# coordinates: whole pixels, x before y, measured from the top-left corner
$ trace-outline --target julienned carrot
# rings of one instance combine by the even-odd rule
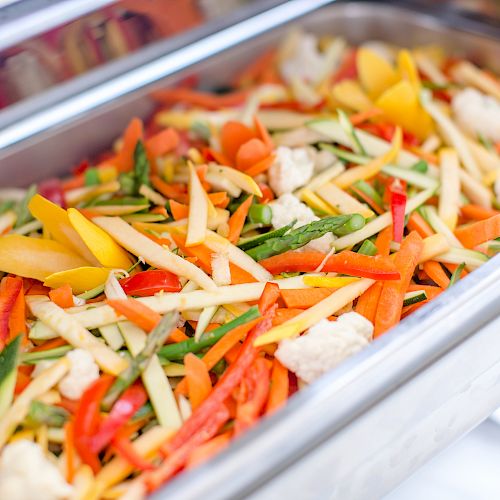
[[[205,148],[204,151],[204,155],[205,159],[209,160],[214,160],[220,165],[227,166],[231,165],[231,161],[228,157],[227,158],[223,152],[217,151],[212,148]]]
[[[375,321],[375,317],[377,310],[378,304],[382,290],[383,286],[383,282],[377,281],[367,290],[359,297],[355,307],[355,312],[360,314],[373,323]]]
[[[255,133],[248,127],[240,122],[232,121],[228,121],[223,126],[220,133],[220,140],[223,153],[229,160],[231,162],[235,162],[238,151],[242,145],[256,137]]]
[[[9,316],[9,339],[13,340],[12,339],[18,335],[22,333],[24,341],[27,341],[26,332],[27,334],[26,317],[26,312],[24,291],[22,285],[20,289]]]
[[[271,152],[274,148],[274,144],[271,137],[266,128],[256,114],[254,116],[254,126],[257,136],[267,147]]]
[[[288,398],[289,386],[288,369],[279,362],[277,358],[273,358],[273,365],[271,375],[271,381],[269,395],[266,407],[266,413],[271,414],[283,406],[286,402]]]
[[[224,94],[217,94],[206,92],[196,91],[186,88],[176,88],[172,89],[165,89],[156,91],[152,93],[152,97],[156,100],[164,104],[169,105],[180,103],[187,104],[196,107],[200,107],[215,110],[226,107],[238,106],[243,104],[248,94],[248,91],[236,91]]]
[[[273,319],[273,327],[278,326],[302,313],[303,311],[302,309],[294,308],[278,308]]]
[[[394,264],[388,257],[383,255],[369,256],[349,251],[343,251],[329,257],[324,264],[322,268],[322,272],[335,272],[378,280],[394,280],[399,279],[399,273]],[[259,262],[266,269],[273,274],[279,274],[285,272],[314,272],[324,261],[325,255],[319,252],[311,251],[306,251],[300,252],[291,251],[264,259]]]
[[[423,244],[422,239],[417,232],[411,232],[403,241],[400,249],[395,255],[394,261],[402,277],[398,280],[384,282],[379,300],[375,317],[375,322],[374,337],[378,337],[389,329],[397,324],[401,318],[404,296],[409,284],[423,248]]]
[[[419,213],[414,211],[410,216],[408,222],[407,226],[410,231],[417,231],[423,239],[432,235],[435,233],[431,227],[427,222]]]
[[[236,210],[230,218],[228,222],[229,228],[229,233],[227,239],[232,243],[236,243],[239,238],[251,205],[253,201],[253,195],[250,195]]]
[[[190,402],[193,409],[197,408],[206,398],[210,394],[212,387],[209,372],[204,362],[192,353],[188,353],[184,358],[184,362],[186,373],[186,378]]]
[[[306,309],[315,305],[333,293],[336,290],[332,288],[310,288],[306,289],[291,289],[281,290],[281,293],[283,300],[288,308],[301,309]]]
[[[427,296],[431,299],[437,296],[444,291],[440,288],[441,287],[428,285],[414,284],[410,284],[408,287],[407,292],[411,292],[418,291],[422,290],[426,292]]]
[[[113,164],[122,172],[130,171],[133,167],[134,163],[134,151],[138,141],[143,138],[143,126],[142,121],[138,118],[133,118],[129,124],[123,135],[123,144],[121,149],[114,159]]]
[[[500,211],[472,204],[467,204],[460,207],[460,211],[463,217],[467,219],[471,219],[477,221],[485,220],[496,215],[500,214]]]
[[[158,176],[151,176],[151,180],[153,187],[168,199],[172,199],[181,203],[188,203],[188,195],[185,189],[185,186],[177,184],[169,184],[164,181]]]
[[[59,338],[52,339],[45,342],[31,349],[32,352],[36,352],[53,349],[59,347],[66,345],[67,345],[67,342],[63,339],[59,337]]]
[[[226,432],[213,438],[209,441],[195,449],[190,455],[187,461],[186,468],[189,469],[194,467],[210,459],[224,449],[228,445],[231,438],[231,432]]]
[[[280,296],[280,289],[278,283],[267,282],[262,293],[258,303],[259,310],[262,315],[275,304],[278,300]]]
[[[208,196],[213,205],[220,208],[226,208],[230,201],[230,199],[226,192],[222,191],[223,192],[216,192],[208,194]]]
[[[352,126],[356,126],[375,117],[382,115],[383,111],[378,108],[372,107],[363,111],[350,115],[349,119],[350,119]]]
[[[236,155],[236,167],[240,170],[245,171],[253,167],[266,159],[270,156],[272,150],[260,139],[256,138],[252,138],[240,146]]]
[[[189,214],[189,206],[175,201],[176,200],[170,200],[170,210],[172,214],[172,216],[176,221],[187,218]]]
[[[171,332],[171,333],[169,337],[168,342],[172,343],[176,343],[187,340],[189,337],[181,330],[177,328]]]
[[[437,285],[443,289],[445,289],[449,286],[450,280],[439,262],[433,261],[426,261],[423,265],[424,270],[432,281],[434,281]]]
[[[379,255],[386,256],[390,255],[390,246],[392,239],[393,231],[392,226],[388,226],[388,227],[379,232],[377,236],[375,241],[375,245],[377,249]]]
[[[161,315],[137,300],[130,297],[126,299],[114,299],[112,300],[108,299],[107,302],[117,313],[124,316],[139,327],[147,332],[151,331],[159,322],[161,319]]]
[[[82,187],[85,185],[85,178],[83,174],[82,174],[75,176],[63,181],[62,182],[62,187],[63,191],[70,191],[70,190]]]
[[[444,263],[444,265],[449,272],[452,273],[458,268],[459,264]],[[468,275],[469,274],[467,270],[466,269],[462,269],[460,276],[461,279]]]
[[[500,237],[500,213],[487,219],[483,220],[467,225],[461,226],[455,229],[455,235],[466,248],[473,248],[478,245],[487,241]]]
[[[55,289],[53,289],[49,292],[49,296],[52,301],[57,305],[62,308],[68,308],[74,306],[74,302],[72,290],[71,286],[69,284],[65,284]]]
[[[74,437],[73,422],[68,420],[64,427],[64,435],[63,448],[65,456],[66,470],[66,478],[67,482],[71,484],[73,480],[75,472],[75,458]]]
[[[374,199],[370,197],[360,189],[353,185],[349,187],[350,191],[351,191],[363,201],[367,204],[379,215],[383,214],[386,211],[379,205],[378,205]]]
[[[275,156],[271,154],[262,160],[245,170],[246,174],[252,177],[254,177],[267,171],[271,166],[275,160]]]
[[[146,141],[146,148],[148,155],[154,158],[157,158],[175,149],[179,143],[179,135],[173,128],[168,128],[163,130],[151,137]]]

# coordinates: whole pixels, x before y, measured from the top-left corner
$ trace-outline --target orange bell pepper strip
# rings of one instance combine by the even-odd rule
[[[472,248],[485,242],[500,237],[500,213],[486,219],[475,222],[471,224],[459,227],[455,229],[455,235],[465,247]]]
[[[464,218],[469,219],[476,221],[484,220],[494,216],[500,214],[500,211],[493,209],[487,208],[477,205],[472,204],[468,204],[460,207],[461,214]]]

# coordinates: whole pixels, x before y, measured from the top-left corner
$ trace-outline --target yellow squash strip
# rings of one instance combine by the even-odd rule
[[[500,156],[494,152],[487,149],[476,141],[466,137],[467,144],[472,155],[476,161],[482,172],[485,176],[494,172],[497,174],[500,172]],[[491,184],[485,183],[489,186]],[[484,176],[483,179],[484,182]]]
[[[380,172],[381,169],[386,165],[394,161],[397,157],[401,148],[402,142],[402,130],[398,127],[394,135],[391,149],[387,152],[364,165],[354,167],[347,170],[335,178],[333,182],[340,188],[345,189],[357,181],[371,178]]]
[[[423,240],[423,248],[419,259],[419,263],[423,263],[449,251],[451,247],[447,240],[445,236],[439,233],[433,235],[428,237]]]
[[[364,204],[363,204],[333,183],[334,182],[328,182],[316,189],[316,193],[326,202],[335,209],[338,213],[345,214],[359,213],[366,218],[372,217],[375,213]]]
[[[453,149],[444,148],[440,152],[439,156],[440,160],[440,173],[441,189],[439,201],[438,215],[449,228],[453,231],[457,225],[460,197],[460,189],[459,166],[458,157]]]
[[[373,105],[370,99],[363,90],[358,82],[351,80],[343,80],[343,81],[334,85],[331,91],[332,97],[342,105],[356,111],[363,111],[371,108]]]
[[[315,191],[317,188],[330,181],[345,171],[345,166],[340,162],[336,162],[333,166],[329,167],[313,177],[307,184],[300,189],[294,192],[294,195],[300,198],[303,191],[307,190],[311,191]]]
[[[295,337],[318,322],[322,319],[327,318],[358,297],[372,285],[376,281],[364,278],[353,283],[346,285],[335,292],[315,305],[306,310],[291,320],[287,321],[281,325],[273,328],[266,333],[256,339],[254,346],[260,346],[280,341],[286,338]]]
[[[188,227],[186,241],[186,246],[189,247],[204,243],[205,238],[208,218],[208,210],[207,197],[202,185],[192,163],[189,163],[189,204]]]
[[[64,310],[43,296],[29,296],[25,299],[34,316],[38,318],[57,333],[69,343],[75,347],[85,349],[92,355],[96,362],[104,372],[117,375],[127,367],[128,362],[95,337],[76,320],[74,315],[67,314]]]
[[[472,202],[486,208],[491,208],[492,204],[492,191],[487,188],[478,180],[472,176],[466,171],[460,167],[459,174],[462,191]]]
[[[397,71],[384,59],[372,50],[365,48],[360,48],[357,53],[356,63],[360,82],[372,98],[376,98],[388,88],[395,84],[399,79]]]
[[[359,281],[360,278],[353,277],[323,276],[304,276],[303,280],[305,284],[314,287],[336,288],[340,288],[352,283]]]
[[[116,241],[134,255],[141,257],[149,264],[157,268],[167,270],[187,278],[195,282],[202,288],[209,290],[217,290],[216,286],[209,276],[196,266],[183,258],[175,254],[168,249],[154,242],[133,228],[120,218],[97,217],[92,220]]]
[[[46,277],[58,272],[80,267],[88,266],[88,262],[75,253],[69,250],[63,245],[55,241],[12,234],[0,237],[0,270],[12,274],[44,281]]]
[[[225,177],[239,188],[242,190],[254,195],[258,197],[262,197],[262,193],[259,187],[252,177],[249,176],[240,171],[230,167],[217,165],[210,165],[208,171],[211,173],[216,173]]]
[[[333,209],[330,205],[321,199],[317,194],[312,191],[308,189],[302,189],[300,195],[300,199],[310,207],[314,210],[319,210],[319,211],[329,215],[335,215],[339,212]]]
[[[98,492],[100,494],[108,488],[116,484],[126,478],[135,468],[124,458],[117,456],[105,465],[98,473],[95,478]],[[148,430],[134,441],[132,445],[138,454],[147,459],[152,459],[158,451],[160,447],[175,431],[171,429],[159,426],[155,426]]]
[[[73,227],[97,259],[103,266],[111,268],[126,269],[131,266],[131,261],[126,252],[104,231],[95,224],[89,220],[76,209],[70,208],[68,211],[68,217]]]
[[[69,370],[71,364],[65,356],[43,372],[33,380],[15,400],[0,421],[0,449],[4,446],[9,438],[15,430],[18,424],[22,422],[28,413],[31,402],[44,394],[59,382],[66,374]]]
[[[80,203],[86,201],[90,200],[99,196],[103,194],[112,193],[118,192],[120,188],[120,183],[117,181],[114,181],[94,186],[83,187],[72,190],[65,193],[65,198],[68,206],[75,206]]]
[[[421,83],[417,68],[414,60],[411,53],[407,49],[399,50],[397,61],[398,69],[402,78],[407,80],[412,86],[417,94],[421,88]]]
[[[92,206],[92,211],[105,216],[117,216],[126,215],[142,211],[149,208],[149,204],[145,205],[106,205]]]
[[[58,272],[46,277],[44,285],[52,288],[56,288],[66,284],[70,285],[74,294],[79,294],[92,289],[100,285],[105,283],[111,270],[106,268],[85,266],[64,271]]]

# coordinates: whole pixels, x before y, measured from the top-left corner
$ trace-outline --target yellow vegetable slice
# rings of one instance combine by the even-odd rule
[[[45,280],[44,285],[52,288],[56,288],[65,284],[70,284],[74,294],[78,294],[92,289],[100,285],[105,283],[111,270],[104,268],[86,266],[55,273],[48,276]]]
[[[329,204],[322,200],[317,194],[312,191],[308,189],[302,189],[300,195],[300,199],[310,207],[313,209],[321,211],[329,215],[336,215],[338,212],[332,208]]]
[[[387,89],[398,82],[399,78],[397,71],[384,59],[373,51],[367,48],[360,48],[357,53],[356,63],[358,72],[359,79],[363,87],[372,98],[376,98]]]
[[[81,202],[89,200],[94,198],[100,195],[108,193],[113,193],[119,191],[120,187],[120,183],[117,180],[95,186],[86,186],[67,191],[65,195],[67,204],[70,206],[74,206]]]
[[[83,240],[90,250],[101,264],[106,267],[112,268],[127,269],[132,264],[126,252],[103,230],[85,217],[77,209],[71,208],[68,211],[68,217],[73,227]]]
[[[209,172],[217,173],[222,175],[242,190],[254,195],[258,197],[262,197],[262,193],[258,185],[253,178],[244,173],[233,168],[224,166],[216,165],[209,165]]]
[[[42,281],[48,276],[54,273],[84,266],[88,266],[88,262],[61,244],[55,241],[12,234],[0,237],[0,270],[6,272],[29,278],[33,278]]]
[[[440,218],[452,232],[455,228],[457,223],[459,210],[460,198],[460,181],[459,172],[460,168],[457,153],[452,149],[442,148],[439,155],[440,161],[440,170],[441,190],[439,199],[438,214]]]
[[[49,233],[50,237],[78,253],[89,262],[97,265],[98,262],[74,229],[71,224],[67,213],[64,209],[38,194],[36,194],[30,201],[28,207],[33,216],[42,223],[44,227]]]
[[[412,86],[417,94],[417,96],[421,89],[421,83],[416,64],[410,52],[406,49],[399,51],[397,60],[398,64],[398,69],[403,79],[408,81]]]
[[[402,143],[402,132],[400,128],[397,128],[393,138],[391,149],[384,154],[376,158],[364,165],[354,167],[347,170],[335,178],[334,178],[333,183],[340,188],[344,189],[350,186],[355,182],[359,180],[364,180],[374,176],[386,165],[394,161],[398,156]]]
[[[303,280],[305,285],[315,287],[336,288],[340,288],[360,280],[356,277],[320,276],[304,276]]]
[[[356,111],[363,111],[373,106],[373,105],[370,99],[366,94],[359,83],[354,80],[344,80],[333,86],[331,93],[334,99],[344,106],[345,106]]]
[[[189,204],[188,227],[186,242],[187,247],[198,245],[204,242],[206,235],[208,216],[208,208],[207,197],[202,185],[192,163],[189,163]]]
[[[339,214],[346,214],[359,213],[364,217],[367,218],[373,217],[374,213],[368,206],[360,202],[355,198],[341,189],[332,182],[328,182],[316,189],[316,194],[328,204],[334,208]]]

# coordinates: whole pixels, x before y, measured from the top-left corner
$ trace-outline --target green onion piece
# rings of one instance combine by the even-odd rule
[[[346,113],[343,110],[339,109],[336,111],[338,112],[339,122],[345,133],[351,138],[352,142],[352,149],[356,151],[357,154],[366,155],[366,152],[360,141],[358,137],[355,129]]]
[[[465,267],[465,262],[461,262],[455,270],[450,278],[450,283],[449,281],[448,288],[449,288],[455,284],[460,278],[460,276]]]
[[[98,170],[97,168],[89,168],[85,171],[84,176],[84,181],[86,186],[91,186],[98,185],[100,184],[100,180]]]
[[[190,339],[173,344],[168,345],[161,348],[158,353],[162,360],[177,361],[183,360],[188,353],[197,353],[208,347],[213,345],[228,332],[259,317],[260,314],[258,309],[255,305],[238,317],[227,323],[209,332],[204,333],[197,343],[194,339]]]
[[[420,160],[413,165],[410,168],[415,171],[421,173],[427,173],[428,169],[428,165],[426,161],[424,160]]]
[[[248,217],[251,223],[261,223],[266,225],[270,225],[272,220],[272,210],[270,206],[266,204],[254,204],[250,206]]]
[[[21,364],[35,364],[42,361],[51,360],[55,360],[62,357],[68,352],[74,348],[70,345],[67,345],[41,351],[29,352],[21,354]]]
[[[364,240],[364,241],[360,247],[357,252],[364,255],[373,256],[377,255],[378,251],[376,246],[375,245],[371,240],[367,239],[368,240]]]

